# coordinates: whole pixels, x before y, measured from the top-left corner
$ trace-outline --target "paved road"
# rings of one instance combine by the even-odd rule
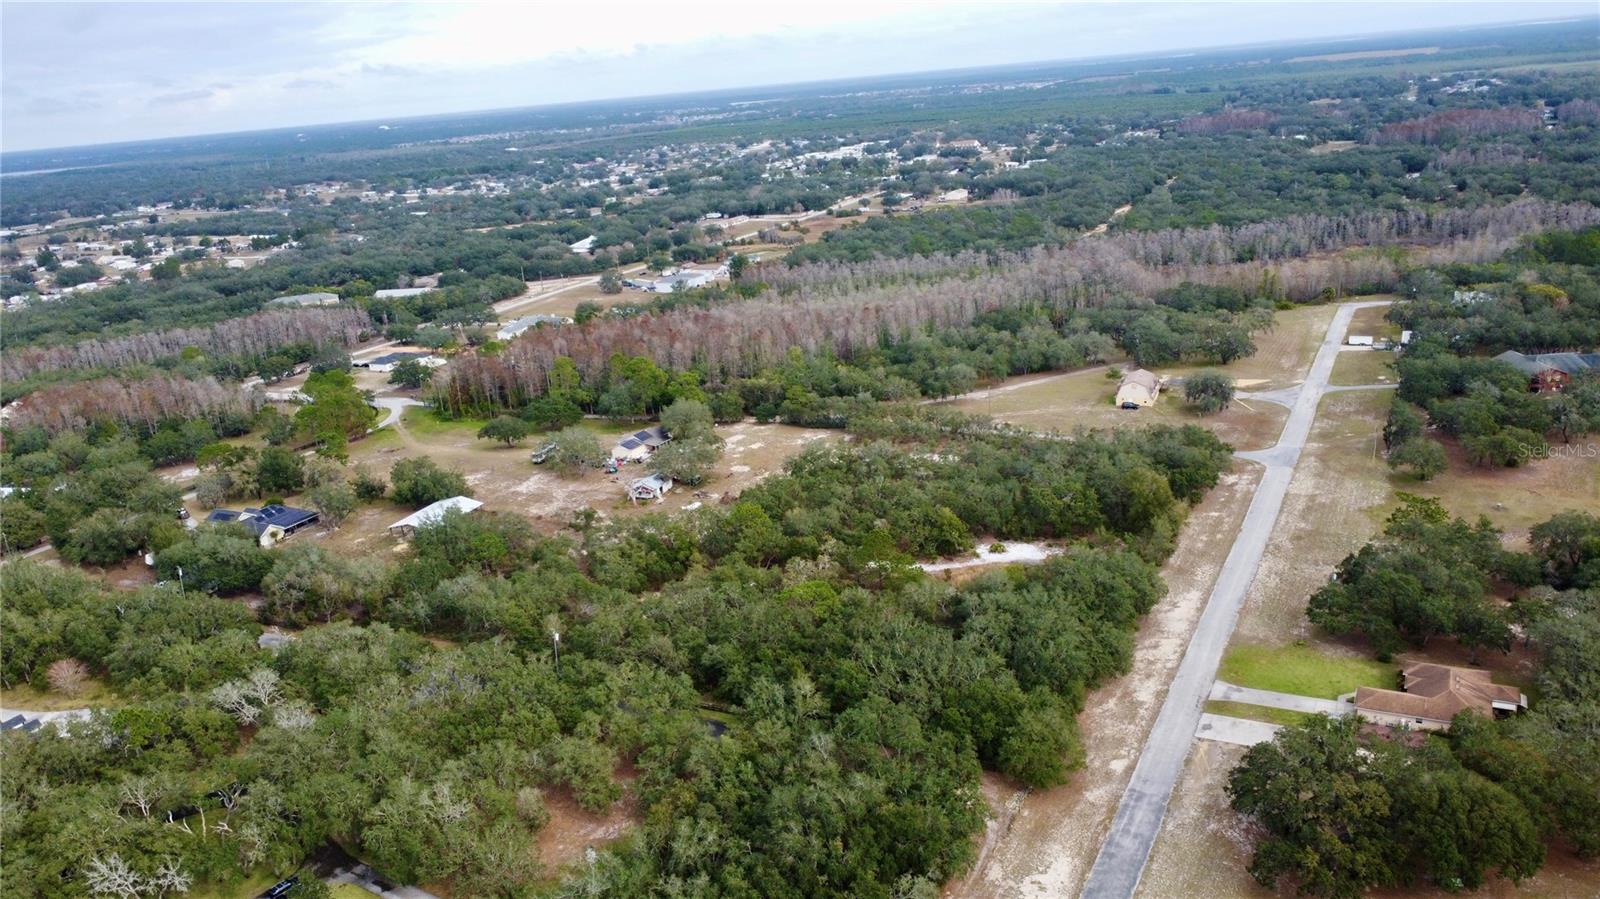
[[[1233,631],[1239,611],[1269,541],[1301,451],[1304,446],[1348,326],[1356,309],[1387,304],[1387,300],[1341,304],[1330,324],[1305,382],[1293,394],[1290,414],[1278,443],[1272,449],[1238,455],[1264,464],[1265,471],[1152,729],[1081,895],[1087,899],[1127,899],[1133,895],[1158,832],[1173,789],[1180,776],[1223,653]]]
[[[1326,714],[1333,717],[1340,717],[1350,714],[1355,707],[1351,704],[1338,701],[1244,687],[1218,680],[1212,686],[1209,696],[1212,700],[1232,701],[1311,714]]]
[[[1270,723],[1207,713],[1203,713],[1200,718],[1195,738],[1249,747],[1273,739],[1281,727]]]

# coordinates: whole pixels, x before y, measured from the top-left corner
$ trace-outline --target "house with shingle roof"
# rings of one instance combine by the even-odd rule
[[[1430,730],[1447,729],[1452,718],[1463,711],[1471,711],[1489,718],[1508,717],[1527,708],[1527,698],[1516,687],[1494,683],[1488,671],[1427,663],[1415,663],[1402,670],[1400,691],[1360,686],[1355,695],[1356,712],[1364,719],[1375,724]]]

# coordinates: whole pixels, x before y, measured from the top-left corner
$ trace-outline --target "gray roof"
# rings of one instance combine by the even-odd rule
[[[394,352],[373,358],[366,364],[373,365],[395,364],[409,360],[419,360],[427,357],[429,353],[415,352]]]
[[[1559,370],[1568,374],[1576,374],[1582,371],[1600,369],[1600,353],[1584,353],[1568,352],[1527,355],[1514,351],[1507,351],[1493,357],[1498,361],[1508,364],[1529,375],[1535,375],[1548,370]]]

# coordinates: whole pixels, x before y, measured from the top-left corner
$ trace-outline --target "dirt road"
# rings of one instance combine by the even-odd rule
[[[1270,449],[1238,455],[1264,465],[1262,478],[1155,722],[1081,895],[1090,899],[1126,899],[1134,894],[1201,718],[1202,705],[1210,691],[1241,606],[1272,534],[1298,458],[1305,443],[1349,323],[1357,309],[1387,304],[1388,300],[1341,304],[1328,329],[1305,382],[1291,394],[1290,415],[1278,443]],[[1288,394],[1273,400],[1289,400]]]

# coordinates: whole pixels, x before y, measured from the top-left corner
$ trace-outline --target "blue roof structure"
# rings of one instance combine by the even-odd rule
[[[275,504],[271,504],[260,508],[246,508],[241,512],[223,509],[214,510],[207,516],[207,521],[222,523],[238,523],[259,536],[272,527],[282,528],[285,533],[291,533],[318,520],[319,514],[313,511]]]

